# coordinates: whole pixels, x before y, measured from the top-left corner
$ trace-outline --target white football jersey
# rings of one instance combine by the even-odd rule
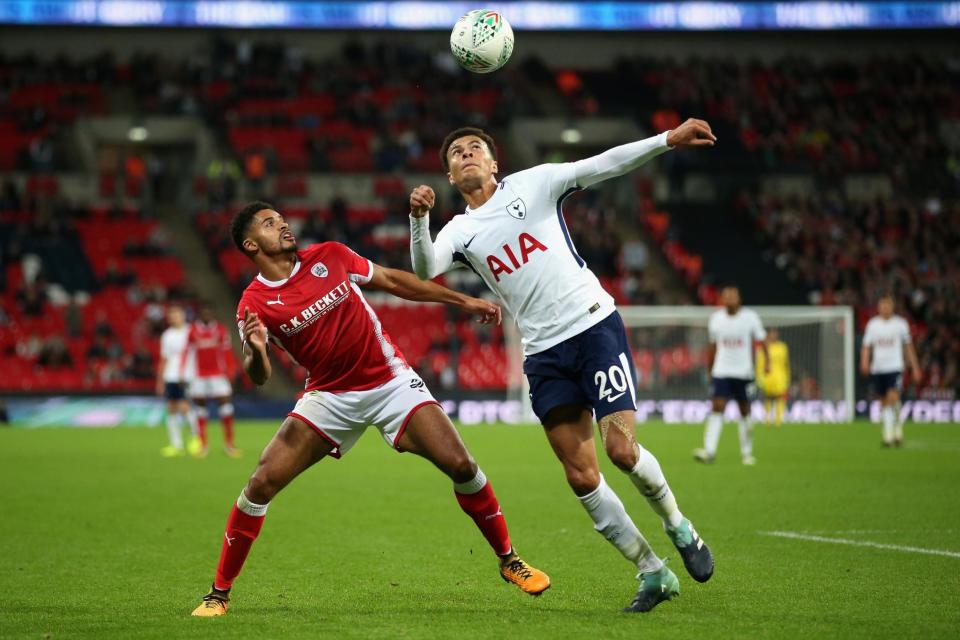
[[[888,319],[878,316],[871,318],[867,324],[864,337],[863,344],[872,348],[871,373],[876,374],[902,372],[904,367],[903,346],[911,342],[909,326],[906,320],[900,316],[895,315]]]
[[[740,308],[736,314],[730,315],[726,309],[720,309],[711,315],[708,328],[710,342],[716,345],[716,353],[711,374],[714,378],[733,378],[750,380],[754,378],[753,347],[755,341],[760,341],[766,339],[766,333],[758,315],[750,309]]]
[[[184,382],[189,380],[193,377],[191,372],[192,360],[188,355],[186,363],[183,359],[187,346],[189,327],[185,326],[178,328],[169,327],[163,332],[160,342],[160,354],[165,360],[164,364],[163,377],[164,382]]]
[[[456,216],[438,233],[434,247],[454,256],[454,264],[471,267],[502,300],[505,307],[517,320],[525,355],[538,353],[582,332],[609,316],[615,309],[614,301],[576,251],[562,215],[561,206],[564,199],[578,189],[572,163],[540,165],[511,175],[499,183],[493,196],[481,207]]]

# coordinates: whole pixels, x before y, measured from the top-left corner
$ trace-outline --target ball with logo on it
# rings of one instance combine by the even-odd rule
[[[450,45],[454,57],[463,68],[476,73],[490,73],[503,67],[512,55],[514,44],[514,37],[512,27],[503,15],[495,11],[480,9],[471,11],[459,19],[451,32]]]

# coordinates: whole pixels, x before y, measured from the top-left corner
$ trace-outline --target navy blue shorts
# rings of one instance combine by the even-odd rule
[[[166,382],[165,385],[164,395],[165,399],[169,401],[184,400],[186,397],[186,387],[185,383],[171,382]]]
[[[581,333],[539,353],[526,356],[523,369],[528,379],[533,410],[542,423],[550,409],[565,405],[581,405],[593,408],[597,420],[617,411],[636,410],[635,400],[636,372],[622,319],[618,312],[614,311],[605,319]]]
[[[748,379],[730,378],[713,378],[712,383],[712,397],[716,398],[731,399],[741,404],[749,402],[749,397],[748,388],[753,381]]]
[[[885,396],[892,388],[898,391],[902,391],[902,372],[892,372],[890,373],[871,374],[870,378],[871,386],[876,394],[881,397]]]

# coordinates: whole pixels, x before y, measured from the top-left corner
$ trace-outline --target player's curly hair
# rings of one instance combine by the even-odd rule
[[[456,129],[447,135],[441,146],[440,153],[440,158],[445,171],[449,171],[449,165],[447,157],[448,150],[455,140],[467,136],[478,136],[487,146],[493,159],[497,161],[497,149],[494,139],[490,135],[480,128],[467,126]]]
[[[237,248],[245,254],[248,252],[243,248],[243,243],[245,239],[251,223],[254,217],[259,211],[266,210],[274,210],[274,205],[261,201],[254,201],[244,206],[232,219],[230,228],[231,232],[231,236]]]

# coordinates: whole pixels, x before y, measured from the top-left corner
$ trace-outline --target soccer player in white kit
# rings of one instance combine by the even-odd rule
[[[691,119],[676,129],[572,163],[539,165],[497,181],[496,145],[490,135],[469,126],[450,133],[441,147],[441,158],[451,182],[469,205],[464,213],[456,216],[431,241],[428,213],[436,201],[432,188],[419,185],[411,195],[411,252],[415,272],[427,280],[460,266],[473,269],[516,318],[521,334],[533,408],[544,427],[549,442],[563,466],[569,484],[595,523],[595,528],[639,570],[640,588],[627,611],[644,612],[680,593],[678,580],[651,548],[600,473],[592,434],[595,414],[607,454],[617,467],[626,473],[662,520],[689,573],[700,583],[711,578],[714,563],[708,547],[680,511],[656,458],[635,441],[635,369],[623,324],[612,299],[576,251],[563,218],[561,204],[572,192],[629,172],[675,146],[713,146],[715,139],[706,122]]]
[[[694,459],[708,464],[714,461],[723,425],[723,413],[729,400],[733,400],[737,403],[740,414],[738,426],[742,461],[743,465],[754,465],[752,433],[753,423],[747,389],[754,379],[754,344],[758,343],[763,355],[765,373],[769,373],[770,359],[765,340],[766,334],[759,316],[752,310],[742,308],[739,290],[736,286],[725,286],[720,293],[724,308],[715,312],[710,318],[708,326],[710,346],[708,358],[712,381],[712,410],[706,422],[703,448],[694,450]]]
[[[903,423],[900,414],[900,396],[905,352],[910,365],[914,381],[920,380],[922,376],[916,352],[911,340],[909,325],[905,319],[894,313],[894,301],[892,295],[884,295],[878,302],[878,314],[867,322],[861,353],[861,371],[863,375],[869,375],[872,387],[882,404],[882,443],[884,447],[901,446],[903,437]]]
[[[188,328],[184,311],[181,307],[174,305],[168,309],[167,316],[169,327],[162,332],[160,343],[160,355],[157,372],[156,394],[165,398],[167,409],[166,421],[169,444],[160,451],[164,457],[176,457],[186,454],[181,429],[184,420],[189,424],[192,436],[189,442],[189,449],[192,454],[199,452],[201,446],[197,434],[197,426],[195,417],[186,398],[186,387],[189,382],[189,362],[186,363]]]

